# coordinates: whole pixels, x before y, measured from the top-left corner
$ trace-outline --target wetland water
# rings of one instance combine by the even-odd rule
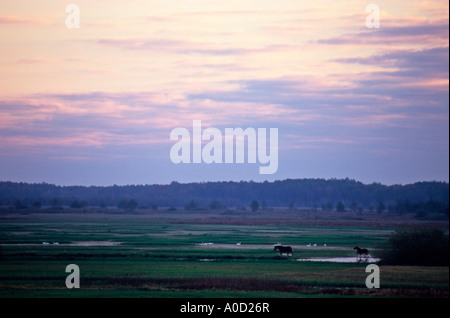
[[[360,260],[359,258],[353,257],[334,257],[332,258],[315,258],[297,259],[297,261],[312,261],[327,262],[348,263],[375,263],[380,261],[380,259],[378,258],[374,258],[370,257],[366,259],[367,258],[363,258]]]

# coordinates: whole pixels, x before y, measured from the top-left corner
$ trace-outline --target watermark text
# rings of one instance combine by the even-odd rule
[[[225,128],[224,135],[218,128],[210,127],[202,130],[201,120],[193,120],[192,136],[188,129],[181,127],[173,129],[170,135],[170,140],[177,141],[172,147],[170,151],[170,157],[172,162],[176,164],[184,163],[185,164],[193,163],[197,164],[202,163],[210,164],[215,163],[220,164],[245,163],[245,157],[247,157],[247,163],[259,163],[263,165],[259,167],[259,174],[273,174],[277,172],[278,168],[278,128],[269,128],[269,137],[267,140],[267,128],[255,128]],[[247,140],[247,151],[245,151],[245,140]],[[207,143],[203,145],[203,141],[207,141]]]

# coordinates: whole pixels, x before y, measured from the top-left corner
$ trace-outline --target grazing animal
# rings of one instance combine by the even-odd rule
[[[362,255],[365,255],[367,259],[369,257],[369,253],[368,249],[362,249],[357,246],[356,247],[355,245],[354,250],[357,250],[357,258],[359,255],[359,259],[361,259]]]
[[[274,249],[274,251],[279,250],[281,256],[284,252],[285,253],[288,255],[290,254],[293,255],[293,251],[291,247],[289,246],[275,246]]]

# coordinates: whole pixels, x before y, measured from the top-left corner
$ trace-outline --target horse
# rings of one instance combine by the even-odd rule
[[[273,251],[279,250],[281,256],[284,252],[285,253],[289,256],[289,254],[293,255],[293,251],[291,247],[289,246],[283,246],[277,245],[279,246],[275,246]]]
[[[355,245],[354,250],[357,250],[357,258],[359,254],[359,259],[361,260],[362,255],[365,255],[366,259],[369,257],[369,253],[368,249],[362,249],[357,246],[356,247]]]

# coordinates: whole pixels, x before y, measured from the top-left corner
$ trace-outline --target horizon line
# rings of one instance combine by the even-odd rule
[[[132,184],[121,184],[99,185],[82,185],[78,184],[68,185],[64,185],[42,181],[42,182],[11,181],[9,180],[5,181],[0,179],[0,183],[13,183],[35,185],[40,185],[44,184],[59,187],[110,187],[143,186],[169,186],[173,184],[179,184],[183,185],[196,184],[219,183],[255,183],[259,184],[268,183],[282,182],[290,180],[296,181],[301,180],[311,180],[334,181],[352,181],[366,185],[371,185],[375,184],[385,186],[404,186],[411,185],[419,183],[440,183],[449,184],[449,181],[439,180],[421,180],[413,182],[407,183],[400,183],[386,184],[379,182],[374,181],[369,183],[367,183],[351,178],[348,177],[344,178],[291,178],[279,179],[271,181],[267,180],[262,181],[246,180],[241,180],[237,181],[229,180],[203,181],[182,182],[173,180],[169,183],[160,183]]]

